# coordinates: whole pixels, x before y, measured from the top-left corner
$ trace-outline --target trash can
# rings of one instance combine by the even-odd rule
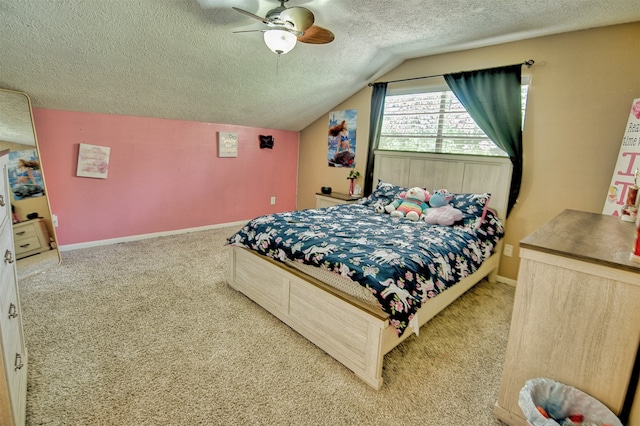
[[[520,392],[518,403],[526,419],[531,426],[581,425],[585,426],[600,425],[623,426],[616,415],[612,412],[601,402],[587,394],[577,389],[547,378],[536,378],[527,381]]]

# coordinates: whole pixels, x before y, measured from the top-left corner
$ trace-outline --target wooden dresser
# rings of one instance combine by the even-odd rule
[[[15,246],[16,250],[15,255],[18,260],[31,255],[40,253],[51,249],[49,234],[45,223],[42,218],[35,219],[13,224],[13,230]]]
[[[635,233],[634,224],[625,222],[616,217],[570,210],[566,210],[521,241],[520,246],[521,259],[510,331],[498,400],[494,408],[495,415],[509,425],[526,425],[525,420],[518,404],[518,396],[527,379],[539,377],[547,377],[584,391],[608,406],[615,415],[620,415],[628,390],[640,338],[640,265],[629,260]]]
[[[12,221],[10,206],[10,195],[7,183],[7,151],[0,152],[0,166],[2,173],[0,180],[0,247],[2,258],[0,269],[0,426],[24,424],[25,418],[27,382],[27,355],[24,341],[16,272],[16,259],[13,240]]]

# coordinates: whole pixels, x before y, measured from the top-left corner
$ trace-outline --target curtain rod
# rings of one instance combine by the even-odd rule
[[[436,74],[434,75],[424,76],[411,78],[401,79],[388,81],[385,83],[392,83],[410,81],[414,80],[432,78],[437,77],[441,77],[445,74]],[[515,65],[527,65],[525,66],[530,67],[536,62],[532,59],[530,59],[518,64],[512,64]],[[368,87],[372,87],[375,83],[370,83],[369,82]],[[380,82],[383,83],[385,82]]]

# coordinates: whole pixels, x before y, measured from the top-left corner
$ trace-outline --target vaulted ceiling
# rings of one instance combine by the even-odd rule
[[[336,35],[333,43],[317,45],[300,43],[288,54],[277,56],[265,46],[260,32],[234,34],[234,31],[265,28],[262,23],[231,8],[238,7],[260,16],[280,5],[276,0],[0,0],[0,87],[27,92],[35,107],[66,110],[190,120],[290,130],[300,130],[378,77],[399,65],[406,59],[593,27],[640,21],[640,1],[636,0],[414,0],[289,0],[287,7],[302,6],[314,12],[316,24],[332,31]]]

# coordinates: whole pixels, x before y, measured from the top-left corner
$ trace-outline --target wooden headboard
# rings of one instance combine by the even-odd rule
[[[510,158],[500,157],[476,156],[424,153],[412,153],[380,150],[375,152],[375,157],[373,183],[374,189],[379,178],[383,181],[408,188],[417,186],[425,188],[431,192],[435,190],[444,188],[454,193],[482,193],[487,192],[491,194],[490,207],[495,210],[503,221],[506,217],[512,169]]]

